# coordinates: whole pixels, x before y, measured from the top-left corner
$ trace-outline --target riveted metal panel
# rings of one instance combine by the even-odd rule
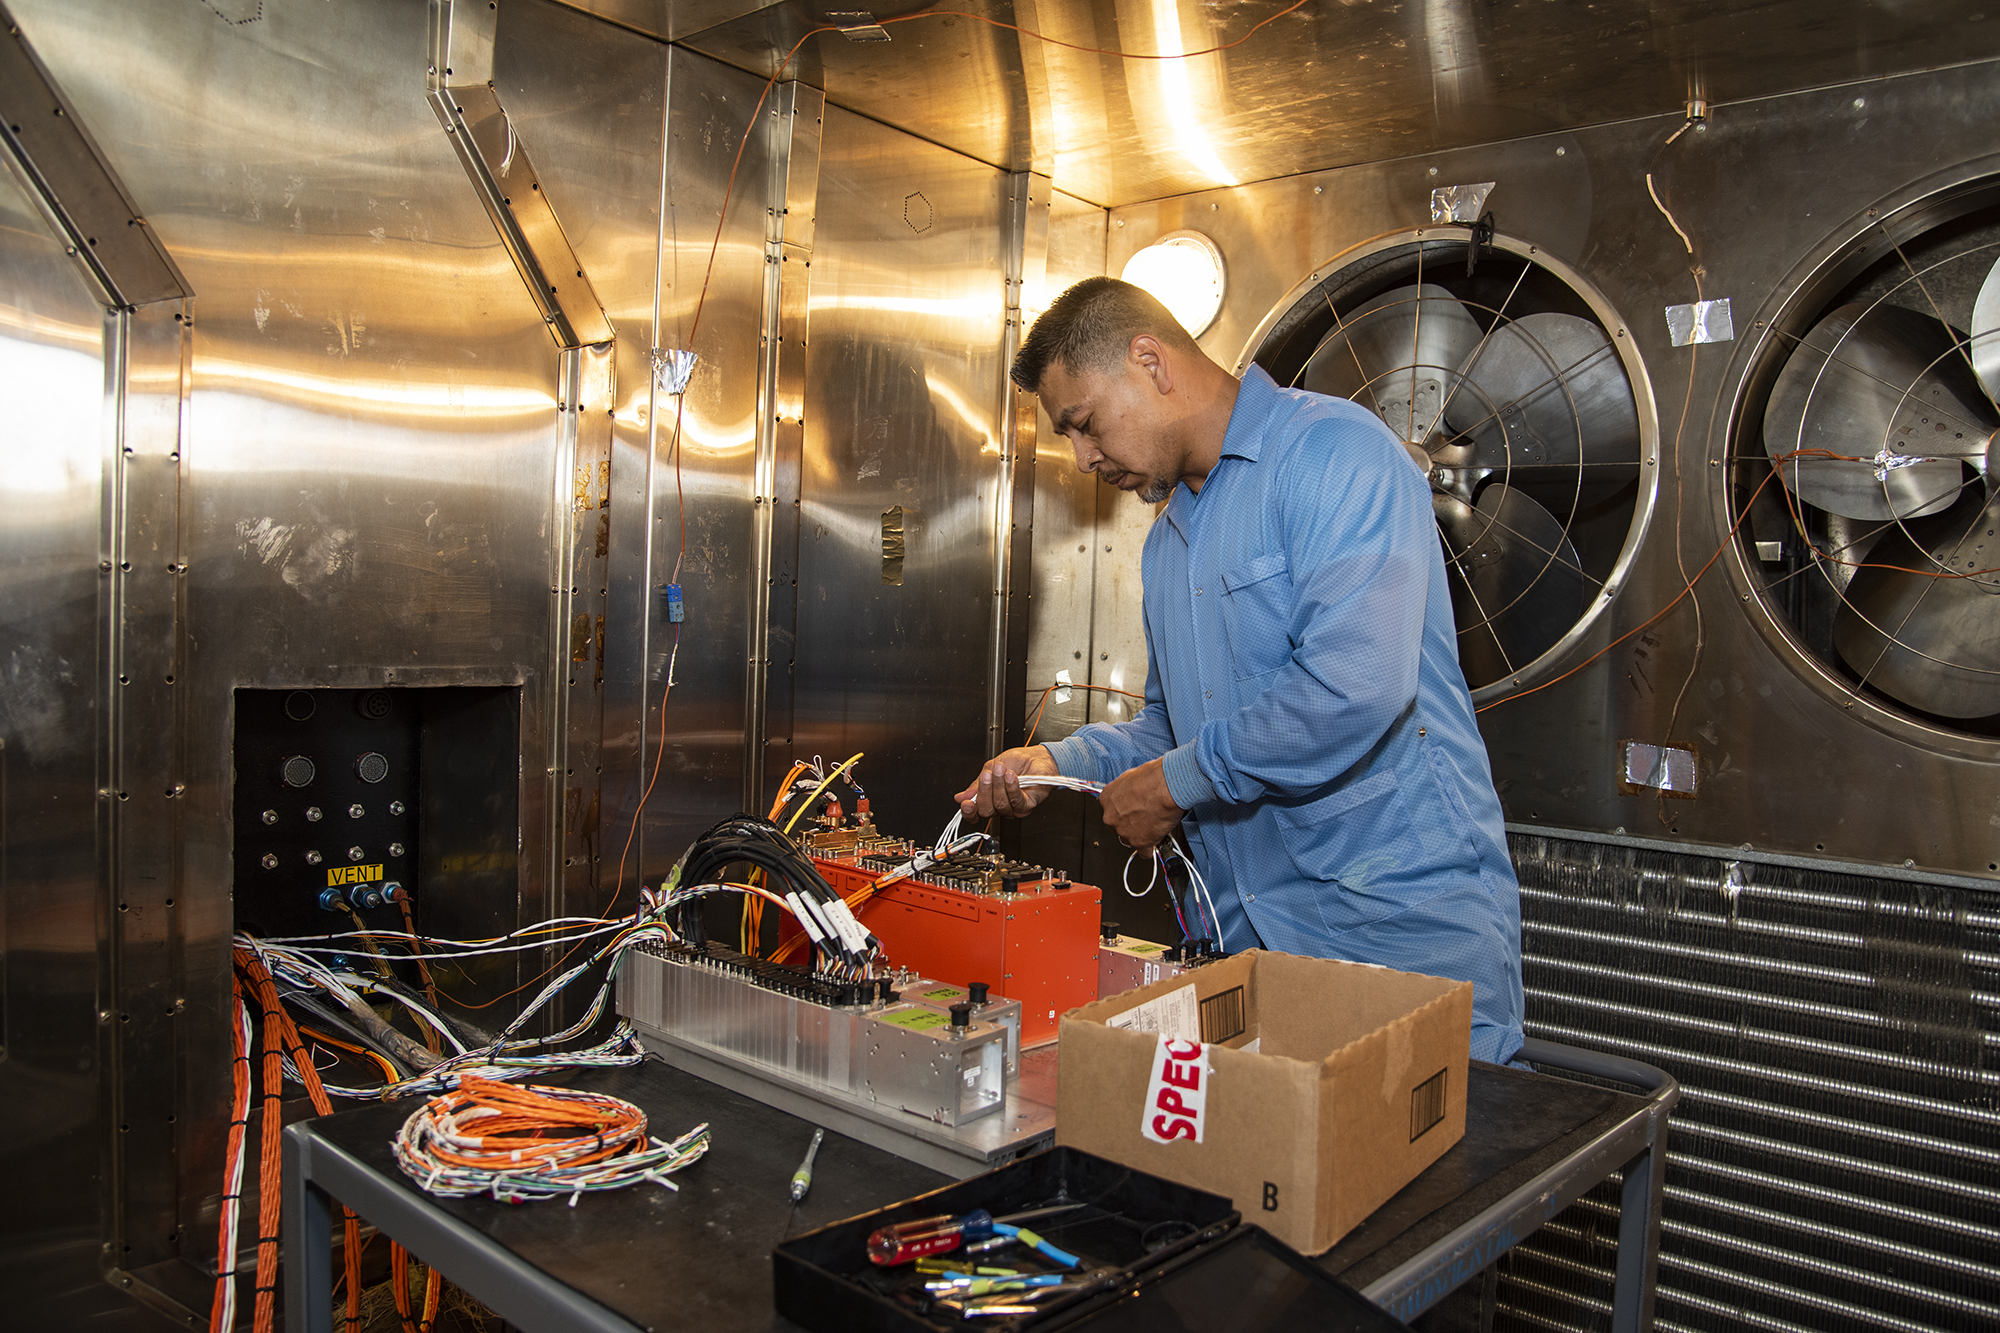
[[[9,405],[9,426],[0,436],[0,589],[0,850],[0,1117],[6,1128],[0,1174],[37,1207],[12,1210],[0,1246],[9,1259],[0,1278],[11,1297],[24,1301],[39,1282],[92,1280],[98,1255],[100,1198],[85,1182],[104,1172],[105,1133],[98,1081],[110,1041],[101,1024],[100,931],[105,925],[99,893],[99,606],[107,582],[98,561],[103,442],[112,429],[105,356],[107,318],[14,172],[0,168],[0,394]]]
[[[631,820],[643,792],[651,790],[626,873],[626,894],[640,872],[663,874],[695,834],[741,806],[746,733],[743,649],[753,616],[753,471],[757,434],[757,383],[772,147],[763,133],[747,132],[763,81],[676,48],[670,52],[663,215],[656,343],[664,351],[692,350],[699,358],[684,395],[674,396],[653,377],[650,446],[632,473],[646,488],[624,512],[643,515],[650,571],[645,591],[652,600],[644,648],[643,713],[615,708],[607,735],[636,748],[642,779],[622,788],[612,805],[619,820]],[[679,625],[668,621],[660,589],[672,581],[682,586],[687,619]],[[621,862],[630,825],[615,825]],[[639,564],[620,555],[626,575]]]
[[[1005,308],[1001,240],[1007,181],[1002,173],[829,106],[826,116],[811,292],[796,676],[796,752],[842,759],[859,750],[873,753],[866,782],[883,826],[919,830],[950,816],[946,775],[972,772],[984,757],[999,426],[995,419]],[[884,513],[901,524],[904,547],[899,584],[885,581]]]

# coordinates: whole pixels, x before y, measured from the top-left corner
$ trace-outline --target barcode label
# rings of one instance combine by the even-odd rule
[[[1437,1073],[1414,1088],[1411,1097],[1411,1141],[1414,1142],[1444,1118],[1446,1101],[1446,1070],[1440,1069]]]
[[[1246,1031],[1244,989],[1241,985],[1200,1000],[1200,1021],[1203,1042],[1211,1045],[1234,1038]]]

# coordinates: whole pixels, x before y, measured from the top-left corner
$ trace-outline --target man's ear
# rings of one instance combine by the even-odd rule
[[[1173,369],[1163,344],[1152,335],[1142,333],[1134,337],[1128,349],[1128,362],[1151,380],[1161,397],[1171,393],[1174,386]]]

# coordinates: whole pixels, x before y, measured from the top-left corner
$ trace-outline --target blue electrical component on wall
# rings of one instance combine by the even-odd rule
[[[685,612],[681,587],[676,583],[665,586],[667,613],[670,622],[679,623],[685,620]]]

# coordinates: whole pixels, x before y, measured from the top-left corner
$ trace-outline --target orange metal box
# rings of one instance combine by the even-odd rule
[[[857,918],[882,942],[887,962],[957,986],[984,981],[994,994],[1021,1002],[1023,1045],[1054,1040],[1062,1013],[1097,999],[1101,893],[1092,885],[1044,880],[1022,884],[1018,893],[977,893],[906,881],[878,892],[856,911]],[[880,875],[849,860],[815,857],[815,863],[841,897],[849,897]]]

